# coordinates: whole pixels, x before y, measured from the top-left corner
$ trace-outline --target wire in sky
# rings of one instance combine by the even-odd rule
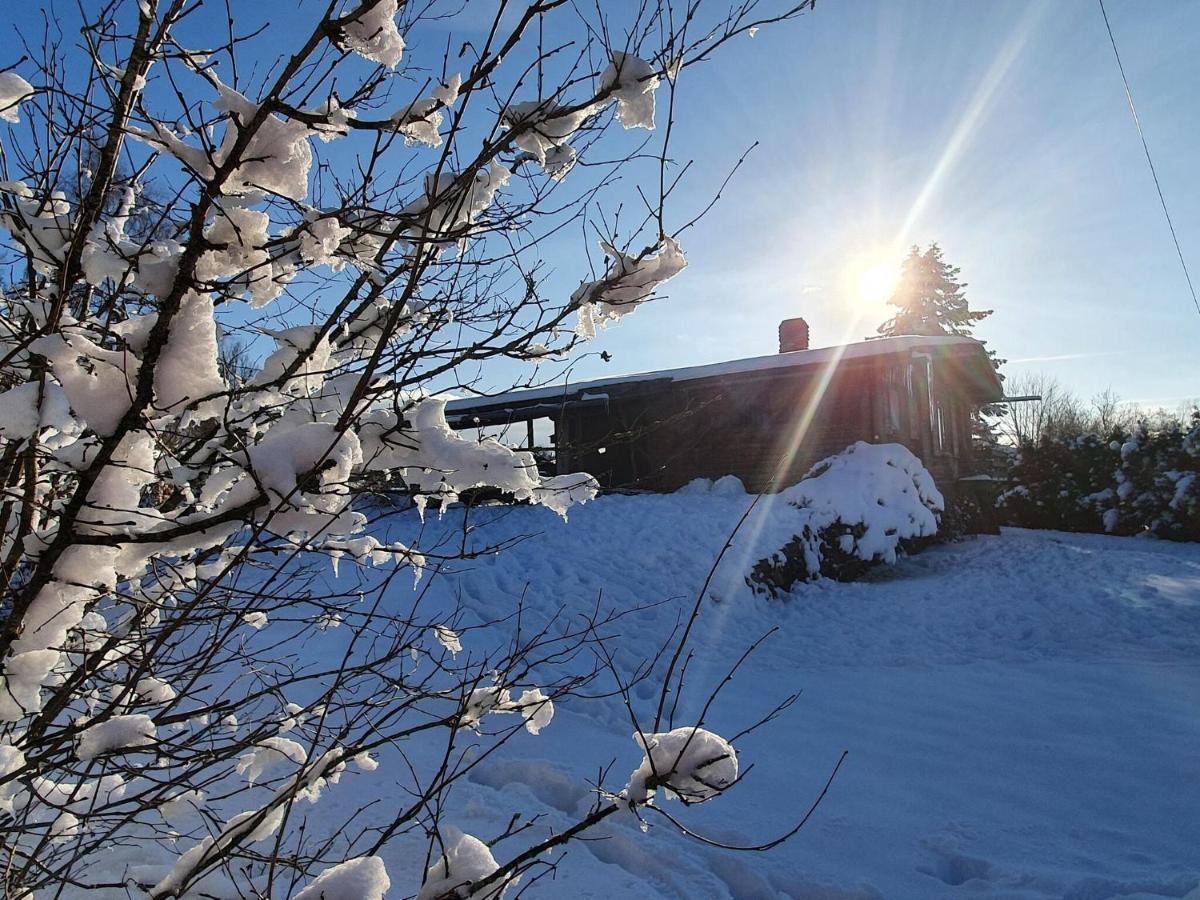
[[[1106,11],[1103,0],[1098,0],[1100,8],[1124,85],[1127,99],[1144,151],[1145,155],[1172,238],[1197,312],[1200,315],[1200,304],[1178,239],[1152,159],[1121,59]]]

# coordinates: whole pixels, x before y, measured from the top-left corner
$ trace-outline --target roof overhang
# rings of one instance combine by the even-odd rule
[[[961,360],[969,370],[972,390],[980,404],[998,402],[1003,395],[1001,382],[981,342],[968,337],[946,336],[898,336],[810,350],[774,354],[706,365],[665,370],[506,392],[498,395],[455,399],[446,404],[447,421],[460,427],[502,424],[523,419],[558,415],[565,407],[607,403],[609,395],[653,390],[665,384],[721,378],[751,379],[772,377],[784,372],[816,371],[890,356],[906,360],[919,353],[936,359],[953,358]]]

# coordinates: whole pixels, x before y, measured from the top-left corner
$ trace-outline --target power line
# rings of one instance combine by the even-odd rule
[[[1183,272],[1197,312],[1200,315],[1200,304],[1179,242],[1151,156],[1129,84],[1115,40],[1103,0],[1098,1],[1123,82],[1129,107],[1141,141],[1145,155]]]

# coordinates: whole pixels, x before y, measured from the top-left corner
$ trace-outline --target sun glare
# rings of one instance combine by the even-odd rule
[[[895,263],[879,263],[860,268],[857,278],[857,292],[860,303],[873,306],[883,304],[892,294],[899,279],[899,269]]]

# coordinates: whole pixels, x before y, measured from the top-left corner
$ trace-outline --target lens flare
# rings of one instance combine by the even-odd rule
[[[890,298],[896,287],[899,277],[899,269],[895,263],[878,263],[864,268],[859,271],[857,279],[857,294],[861,303],[874,306],[883,304]]]

